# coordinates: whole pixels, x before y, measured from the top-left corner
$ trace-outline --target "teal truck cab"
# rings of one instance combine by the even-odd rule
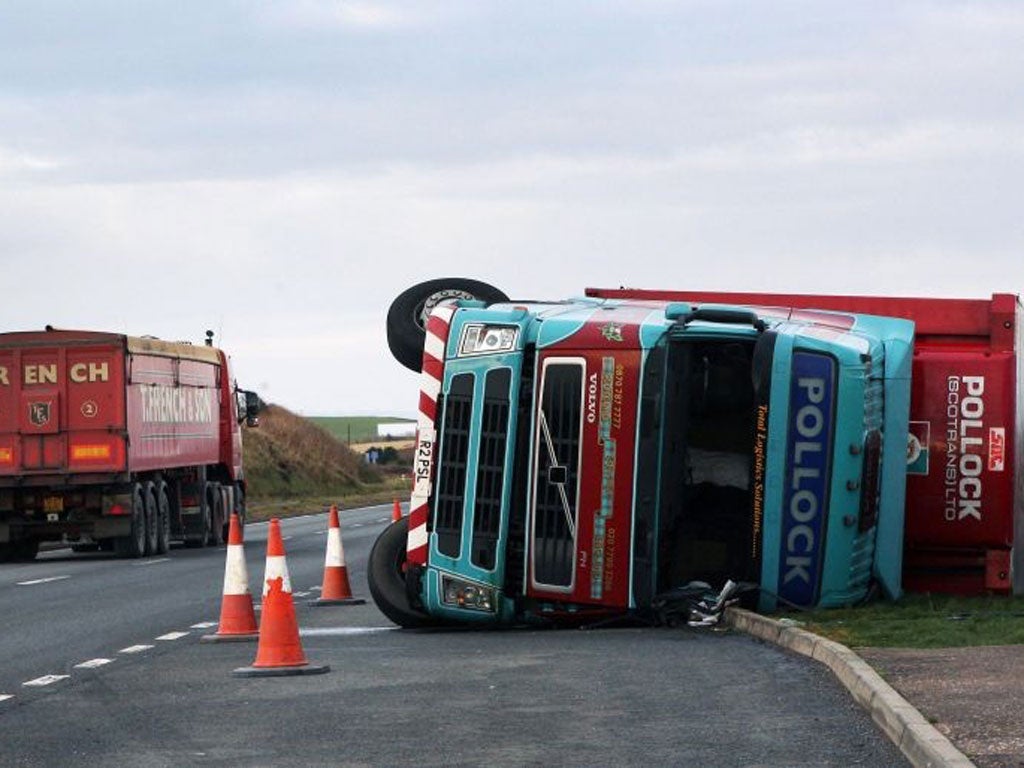
[[[388,315],[389,345],[398,360],[421,374],[414,486],[408,515],[384,531],[374,545],[369,565],[370,590],[382,612],[402,626],[442,623],[582,622],[627,615],[652,617],[666,594],[697,581],[716,586],[730,580],[757,583],[759,607],[851,605],[879,590],[893,600],[900,596],[914,325],[909,319],[781,305],[764,296],[762,301],[731,302],[713,294],[591,289],[582,297],[559,302],[510,301],[498,290],[477,281],[446,279],[416,285],[397,297]]]

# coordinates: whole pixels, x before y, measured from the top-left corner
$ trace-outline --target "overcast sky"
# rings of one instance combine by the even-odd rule
[[[390,358],[383,319],[393,295],[424,278],[461,274],[487,280],[514,296],[565,299],[588,285],[971,296],[1024,291],[1024,3],[729,0],[586,2],[346,2],[339,0],[188,2],[3,0],[0,11],[0,330],[38,329],[46,324],[200,340],[208,327],[233,358],[240,383],[303,415],[415,414],[417,378]]]

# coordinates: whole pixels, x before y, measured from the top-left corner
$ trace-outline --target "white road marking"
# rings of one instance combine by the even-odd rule
[[[375,521],[375,522],[379,523],[386,522],[390,519],[386,517],[383,518],[380,518]]]
[[[16,584],[20,586],[26,586],[35,585],[52,582],[63,580],[71,578],[70,575],[61,575],[59,576],[55,576],[20,582]]]
[[[300,636],[318,637],[333,636],[357,636],[392,631],[399,628],[396,626],[388,626],[384,627],[339,627],[313,628],[299,629]]]
[[[54,683],[69,677],[69,675],[65,675],[49,674],[23,683],[22,686],[40,687],[47,686]]]
[[[309,596],[310,592],[306,591],[303,591],[299,592],[294,592],[293,595],[295,597],[305,597]]]
[[[312,591],[322,591],[322,586],[317,585],[309,588],[311,592]]]
[[[119,653],[134,654],[142,652],[149,649],[153,648],[155,646],[149,645],[139,644],[141,645],[134,645],[120,650]]]
[[[353,528],[357,528],[362,527],[362,523],[354,523],[346,527]]]
[[[292,539],[293,537],[292,535],[282,536],[282,541],[287,541]]]
[[[91,669],[100,667],[113,662],[111,659],[101,658],[95,658],[75,665],[75,668],[84,669]]]
[[[149,566],[157,564],[166,562],[170,562],[171,558],[159,558],[155,559],[147,560],[134,563],[132,564],[137,567]]]
[[[179,639],[190,634],[189,632],[185,631],[174,631],[154,638],[159,641],[171,641]]]
[[[202,622],[191,625],[190,629],[206,629],[218,626],[218,622],[212,621],[205,621],[207,622]]]
[[[0,694],[0,702],[6,701],[6,700],[14,698],[14,696],[9,694]]]
[[[323,535],[328,533],[328,529],[322,529],[324,530],[319,530],[315,532],[315,535]]]

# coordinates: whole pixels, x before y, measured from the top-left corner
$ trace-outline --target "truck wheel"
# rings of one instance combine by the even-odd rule
[[[234,493],[235,505],[234,512],[238,515],[243,531],[246,521],[246,507],[245,492],[241,485],[235,485],[235,495]]]
[[[167,484],[161,480],[156,486],[157,520],[157,543],[156,550],[157,554],[166,554],[170,548],[170,504],[167,489]]]
[[[220,484],[209,484],[208,489],[208,505],[210,509],[210,523],[209,534],[207,542],[209,546],[219,546],[226,540],[225,529],[225,520],[223,500]]]
[[[159,518],[154,483],[146,482],[142,487],[146,521],[145,552],[147,556],[156,554],[158,550],[159,528]]]
[[[441,278],[414,285],[397,296],[389,308],[386,324],[388,345],[395,359],[404,366],[416,372],[421,371],[425,334],[425,326],[431,312],[439,302],[449,299],[467,299],[483,301],[488,304],[508,301],[508,297],[500,290],[486,283],[466,278]]]
[[[146,546],[146,514],[143,490],[140,484],[134,484],[132,498],[131,530],[129,535],[115,539],[115,551],[120,557],[129,558],[139,558],[145,554]]]
[[[34,560],[39,548],[39,541],[34,539],[22,539],[12,542],[0,544],[0,563],[5,562],[21,562]]]
[[[428,615],[412,607],[407,596],[404,572],[406,557],[408,526],[408,518],[404,517],[388,526],[379,536],[370,551],[367,570],[367,579],[370,592],[378,608],[391,620],[402,627],[413,628],[429,626],[438,623]]]

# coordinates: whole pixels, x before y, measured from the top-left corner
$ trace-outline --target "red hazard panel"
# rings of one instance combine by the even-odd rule
[[[909,546],[943,546],[980,549],[1006,547],[1013,544],[1014,445],[1015,413],[1014,355],[1010,352],[989,354],[987,348],[959,346],[922,348],[915,356],[912,375],[912,400],[908,456],[906,539]]]

